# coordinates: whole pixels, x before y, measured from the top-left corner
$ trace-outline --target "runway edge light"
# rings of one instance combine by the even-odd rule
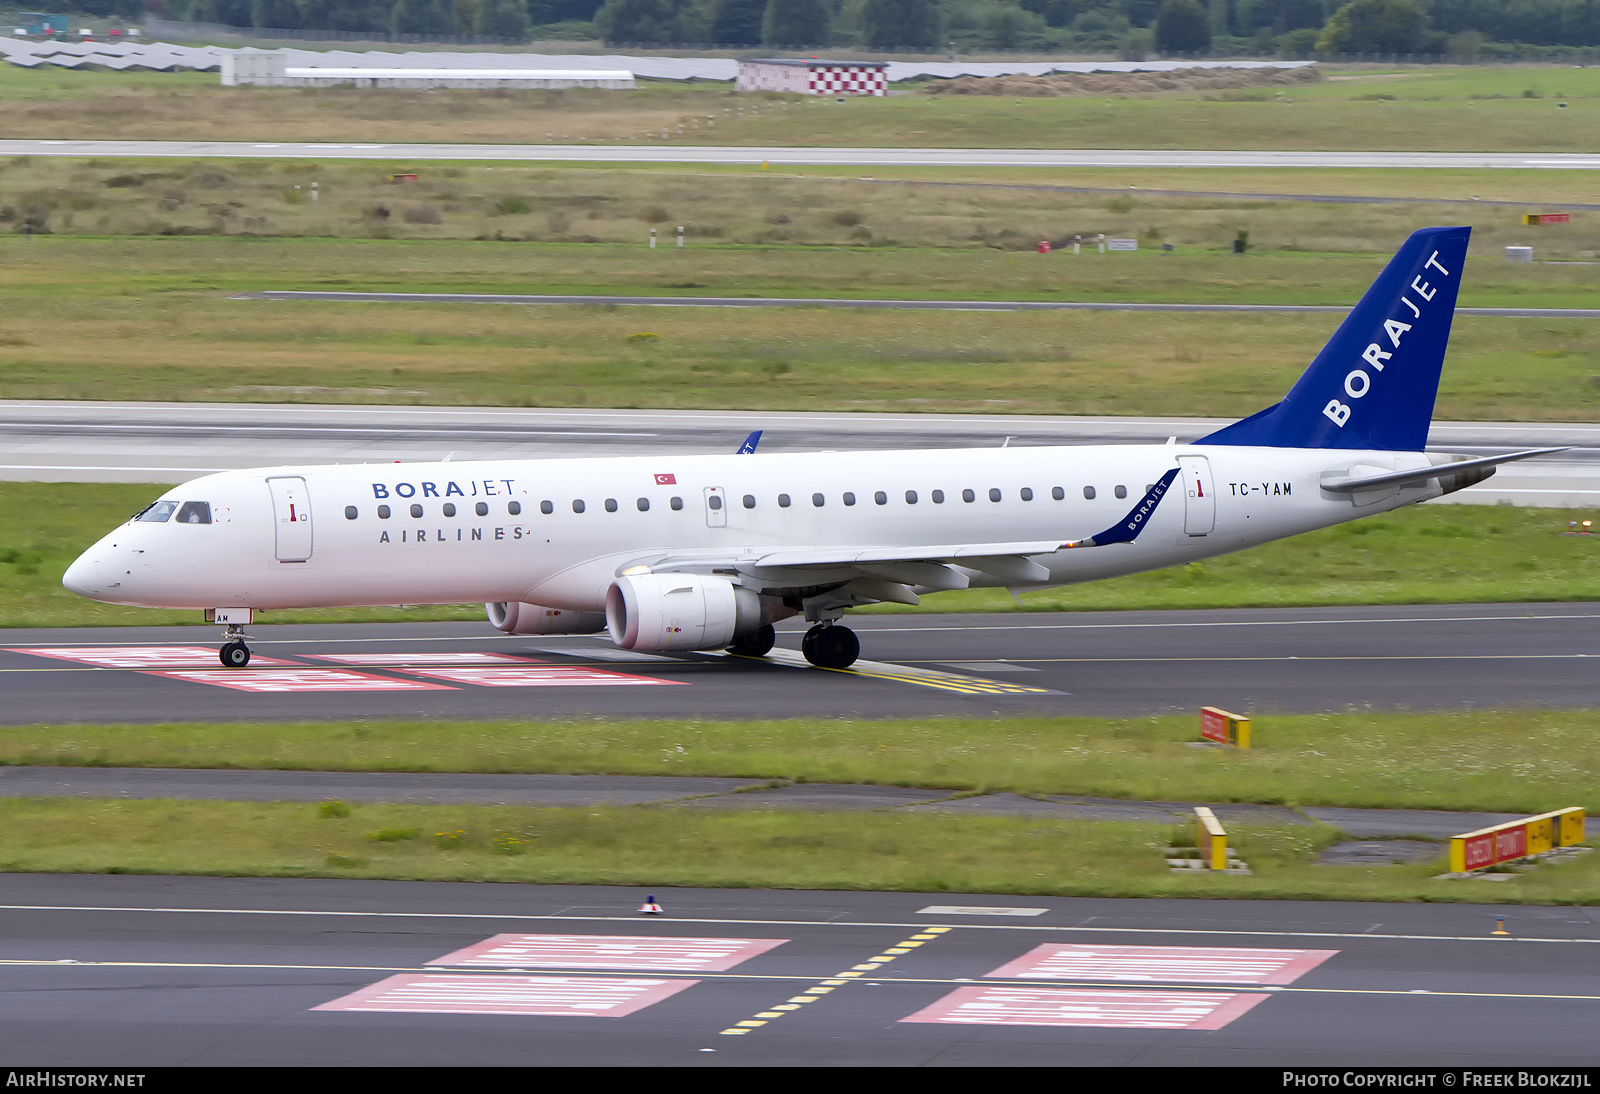
[[[640,914],[658,915],[664,914],[662,908],[656,901],[655,895],[647,895],[646,901],[640,906],[638,910]]]

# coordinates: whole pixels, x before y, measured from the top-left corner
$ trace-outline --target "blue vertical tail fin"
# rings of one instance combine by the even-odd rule
[[[1465,226],[1421,229],[1409,238],[1281,402],[1199,440],[1199,444],[1305,448],[1420,451],[1425,445],[1448,341],[1471,229]]]

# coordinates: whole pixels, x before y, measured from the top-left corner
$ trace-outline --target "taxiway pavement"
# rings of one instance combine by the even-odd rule
[[[1424,152],[1232,150],[933,149],[923,148],[731,146],[584,144],[576,145],[450,144],[156,141],[0,139],[0,155],[95,157],[259,158],[270,159],[354,159],[400,161],[463,161],[722,164],[726,165],[923,166],[1099,167],[1142,168],[1286,168],[1489,169],[1590,170],[1600,168],[1600,155],[1573,153]]]
[[[13,1065],[135,1067],[187,1065],[520,1066],[1018,1066],[1531,1066],[1590,1069],[1600,1007],[1600,910],[1580,907],[1096,899],[958,894],[789,892],[285,879],[0,875],[0,1007]],[[660,918],[635,912],[647,895],[665,909]],[[1500,916],[1510,934],[1491,934]]]
[[[362,718],[714,717],[735,719],[810,716],[898,717],[1044,713],[1118,716],[1189,712],[1208,704],[1246,713],[1343,711],[1355,707],[1437,710],[1502,707],[1600,707],[1600,607],[1580,603],[1132,612],[861,616],[849,621],[861,638],[864,660],[844,671],[814,669],[795,652],[804,624],[780,623],[779,648],[760,660],[715,653],[660,655],[616,650],[605,637],[504,636],[483,623],[297,625],[253,627],[254,660],[247,670],[224,670],[216,660],[217,632],[199,627],[8,630],[0,657],[6,699],[0,723],[307,720]]]
[[[497,304],[535,306],[590,306],[603,305],[657,307],[780,308],[801,307],[843,309],[941,311],[1117,311],[1144,313],[1347,314],[1350,309],[1344,306],[1229,303],[1183,303],[836,298],[738,296],[582,295],[265,290],[233,294],[232,300],[430,304]],[[1457,307],[1457,315],[1508,318],[1600,318],[1600,309],[1560,308]]]
[[[407,407],[310,404],[138,403],[0,400],[0,480],[179,483],[219,470],[285,465],[486,459],[520,459],[734,451],[750,430],[764,430],[760,452],[780,452],[1081,444],[1164,443],[1170,436],[1188,442],[1228,424],[1226,419],[992,415]],[[1600,502],[1600,423],[1434,422],[1429,447],[1478,456],[1567,445],[1567,452],[1503,466],[1485,483],[1448,496],[1443,502],[1579,507]]]

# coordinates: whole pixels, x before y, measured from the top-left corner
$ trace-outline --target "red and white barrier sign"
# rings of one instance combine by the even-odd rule
[[[1557,848],[1580,843],[1585,839],[1585,810],[1577,806],[1509,822],[1453,837],[1450,850],[1451,872],[1462,873],[1551,851]]]

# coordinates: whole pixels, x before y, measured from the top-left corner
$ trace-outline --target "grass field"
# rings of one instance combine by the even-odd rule
[[[1544,260],[1600,258],[1600,217],[1580,209],[1573,224],[1530,228],[1521,225],[1520,212],[1562,202],[1600,206],[1600,181],[1589,171],[1408,170],[1355,172],[1167,169],[1153,171],[888,168],[866,179],[834,168],[763,172],[758,168],[472,165],[251,160],[81,159],[19,156],[0,161],[0,227],[71,235],[293,237],[626,244],[641,251],[653,227],[667,246],[680,225],[692,250],[726,244],[766,246],[774,254],[805,247],[1033,251],[1041,238],[1059,243],[1076,235],[1138,238],[1148,250],[1170,245],[1182,255],[1226,253],[1239,230],[1247,232],[1256,257],[1287,252],[1381,255],[1421,224],[1473,223],[1476,254],[1501,260],[1505,244],[1533,245]],[[1228,196],[1251,193],[1374,196],[1405,199],[1371,205]],[[1046,263],[1055,277],[1074,278],[1057,258]],[[1473,198],[1525,203],[1522,207],[1480,206]],[[416,173],[416,181],[393,183],[395,172]],[[1566,278],[1593,283],[1575,269]],[[1434,196],[1457,204],[1419,202]]]
[[[1377,256],[1291,252],[1239,258],[1207,253],[1048,257],[983,250],[770,247],[656,251],[624,246],[401,241],[29,238],[0,235],[0,288],[8,307],[0,328],[0,398],[32,398],[704,408],[1244,416],[1279,399],[1338,323],[1333,315],[903,312],[788,309],[771,311],[356,304],[227,300],[231,291],[267,288],[350,288],[402,290],[702,292],[1222,300],[1349,304],[1382,266]],[[1458,318],[1436,413],[1443,419],[1591,420],[1599,401],[1596,320]],[[1594,306],[1600,284],[1590,266],[1512,266],[1486,257],[1469,266],[1463,303]]]
[[[737,95],[721,86],[646,85],[635,91],[393,91],[389,90],[221,88],[214,75],[39,72],[8,67],[0,76],[0,95],[8,99],[7,132],[13,137],[133,139],[519,143],[662,140],[715,144],[1123,148],[1134,147],[1331,149],[1588,151],[1600,101],[1600,78],[1594,70],[1551,66],[1417,69],[1329,68],[1336,80],[1292,89],[1283,101],[1269,89],[1213,93],[1177,92],[1115,98],[1010,98],[907,94],[845,101],[772,95]]]
[[[1353,710],[1337,714],[1286,715],[1254,710],[1252,750],[1191,749],[1199,734],[1194,716],[1121,719],[1078,717],[889,720],[805,719],[741,722],[694,720],[406,722],[10,726],[0,730],[0,765],[109,766],[310,770],[662,775],[928,787],[932,798],[959,791],[1065,794],[1123,799],[1535,813],[1575,805],[1600,810],[1600,794],[1592,775],[1600,761],[1592,711],[1486,711],[1387,713]]]
[[[1181,833],[1162,825],[949,817],[725,812],[601,807],[579,810],[500,807],[356,806],[349,817],[322,817],[317,806],[276,803],[3,799],[0,816],[7,832],[0,870],[19,872],[82,872],[360,878],[730,888],[935,891],[1067,895],[1587,904],[1600,897],[1600,856],[1588,855],[1496,885],[1433,879],[1443,862],[1377,867],[1317,867],[1313,856],[1338,836],[1327,827],[1235,827],[1229,841],[1252,867],[1253,877],[1214,877],[1168,870],[1161,849]]]
[[[1585,511],[1456,505],[1418,507],[1331,528],[1180,568],[1022,594],[1025,610],[1102,610],[1398,603],[1517,602],[1600,599],[1600,537],[1564,536],[1568,520],[1593,518]],[[164,490],[157,485],[0,483],[0,510],[10,515],[0,533],[0,627],[201,624],[199,612],[120,607],[83,600],[60,587],[60,577],[76,555]],[[304,609],[269,613],[266,622],[483,619],[483,607],[475,604],[419,608]],[[888,604],[865,612],[1014,611],[1018,605],[1002,590],[972,590],[929,595],[919,610]]]
[[[1255,871],[1249,879],[1173,875],[1159,849],[1191,840],[1182,826],[988,817],[595,807],[581,808],[354,805],[347,816],[326,816],[317,806],[273,803],[0,799],[0,820],[7,832],[0,870],[515,881],[551,884],[862,889],[1089,895],[1588,903],[1600,900],[1600,862],[1590,855],[1494,886],[1433,880],[1443,862],[1377,867],[1319,867],[1314,856],[1341,837],[1334,828],[1230,823],[1230,843]],[[1191,750],[1192,718],[756,722],[358,723],[261,725],[24,726],[0,731],[0,763],[221,768],[665,774],[891,784],[1034,794],[1068,793],[1125,798],[1538,812],[1579,803],[1594,811],[1595,740],[1589,711],[1257,716],[1254,750]]]

